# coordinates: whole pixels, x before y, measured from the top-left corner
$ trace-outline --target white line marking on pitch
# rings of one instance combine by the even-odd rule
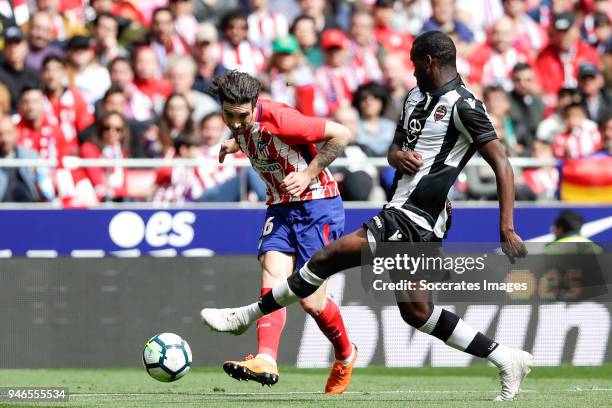
[[[71,393],[69,397],[93,397],[116,396],[158,396],[162,395],[173,396],[260,396],[264,395],[273,396],[300,395],[326,395],[319,391],[296,391],[294,392],[254,392],[246,393],[218,392],[196,393],[102,393]],[[458,390],[392,390],[388,391],[372,391],[368,392],[348,391],[343,394],[348,395],[395,394],[444,394],[467,393],[494,393],[494,390],[488,391],[482,391],[468,390],[464,391]],[[562,392],[611,392],[612,388],[594,388],[590,389],[580,389],[548,390],[544,391],[536,390],[521,390],[521,393],[540,393],[544,394]]]

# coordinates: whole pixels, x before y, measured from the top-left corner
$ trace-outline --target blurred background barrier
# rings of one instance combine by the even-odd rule
[[[224,360],[240,358],[255,350],[255,329],[239,337],[208,332],[199,322],[199,310],[203,307],[217,307],[243,304],[256,299],[259,293],[258,264],[253,256],[219,256],[212,258],[159,259],[148,257],[133,259],[106,258],[97,260],[66,258],[38,260],[18,258],[1,261],[0,279],[0,359],[4,368],[79,367],[135,367],[141,364],[141,352],[147,339],[160,332],[175,332],[187,340],[192,347],[195,367],[208,366],[220,366]],[[457,312],[469,324],[509,346],[520,347],[533,352],[536,364],[553,366],[565,363],[576,365],[598,365],[612,361],[610,330],[612,304],[594,301],[572,303],[516,304],[509,300],[508,304],[447,304],[443,306]],[[396,307],[388,303],[376,303],[371,293],[365,293],[357,269],[333,276],[327,292],[341,307],[349,335],[360,348],[358,365],[381,364],[394,367],[441,366],[463,366],[484,361],[450,348],[434,338],[414,330],[403,322]],[[290,307],[279,356],[279,363],[304,367],[328,367],[332,356],[330,343],[321,334],[313,320],[298,307]]]
[[[265,215],[265,206],[256,204],[194,204],[180,208],[175,207],[163,208],[136,203],[130,204],[106,204],[106,208],[65,210],[48,207],[41,209],[40,204],[7,205],[0,210],[0,256],[6,258],[14,256],[42,257],[51,258],[59,256],[88,257],[117,256],[134,257],[149,255],[158,257],[191,256],[210,256],[214,254],[255,254]],[[515,227],[525,240],[552,241],[551,226],[562,210],[576,210],[584,220],[581,234],[599,242],[612,242],[612,206],[571,206],[558,203],[553,205],[519,205],[515,212]],[[475,204],[455,203],[451,229],[448,235],[448,242],[497,242],[499,236],[497,227],[499,214],[497,203],[479,203]],[[378,212],[383,204],[345,203],[346,211],[345,233],[353,231]]]

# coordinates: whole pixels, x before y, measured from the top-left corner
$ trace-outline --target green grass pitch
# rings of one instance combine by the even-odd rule
[[[69,403],[24,404],[0,403],[0,407],[30,406],[67,407],[196,407],[308,407],[313,406],[354,408],[359,407],[477,407],[500,406],[492,401],[498,390],[497,370],[487,366],[473,366],[465,368],[387,368],[374,366],[355,370],[350,392],[340,396],[328,396],[321,393],[327,376],[327,370],[311,369],[281,368],[281,377],[278,384],[270,388],[251,382],[238,382],[230,378],[219,368],[201,368],[192,370],[187,376],[174,383],[160,383],[150,378],[143,369],[70,369],[0,370],[0,383],[1,387],[14,386],[45,387],[56,386],[69,388],[70,398]],[[513,407],[612,407],[612,363],[599,367],[536,367],[528,377],[517,400],[509,404]]]

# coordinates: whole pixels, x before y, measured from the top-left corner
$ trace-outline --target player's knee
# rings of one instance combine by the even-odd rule
[[[300,304],[305,312],[314,317],[321,313],[325,307],[325,303],[321,304],[321,302],[313,296],[300,300]]]
[[[430,316],[432,311],[429,305],[416,305],[411,303],[407,303],[399,306],[400,314],[403,320],[409,325],[413,327],[418,328],[422,326],[426,323]]]

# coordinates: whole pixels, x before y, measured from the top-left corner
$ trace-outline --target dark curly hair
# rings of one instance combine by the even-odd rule
[[[232,70],[219,77],[214,78],[212,86],[208,89],[208,93],[219,98],[221,103],[225,102],[238,105],[250,102],[254,108],[262,88],[260,81],[246,73],[236,70]]]

